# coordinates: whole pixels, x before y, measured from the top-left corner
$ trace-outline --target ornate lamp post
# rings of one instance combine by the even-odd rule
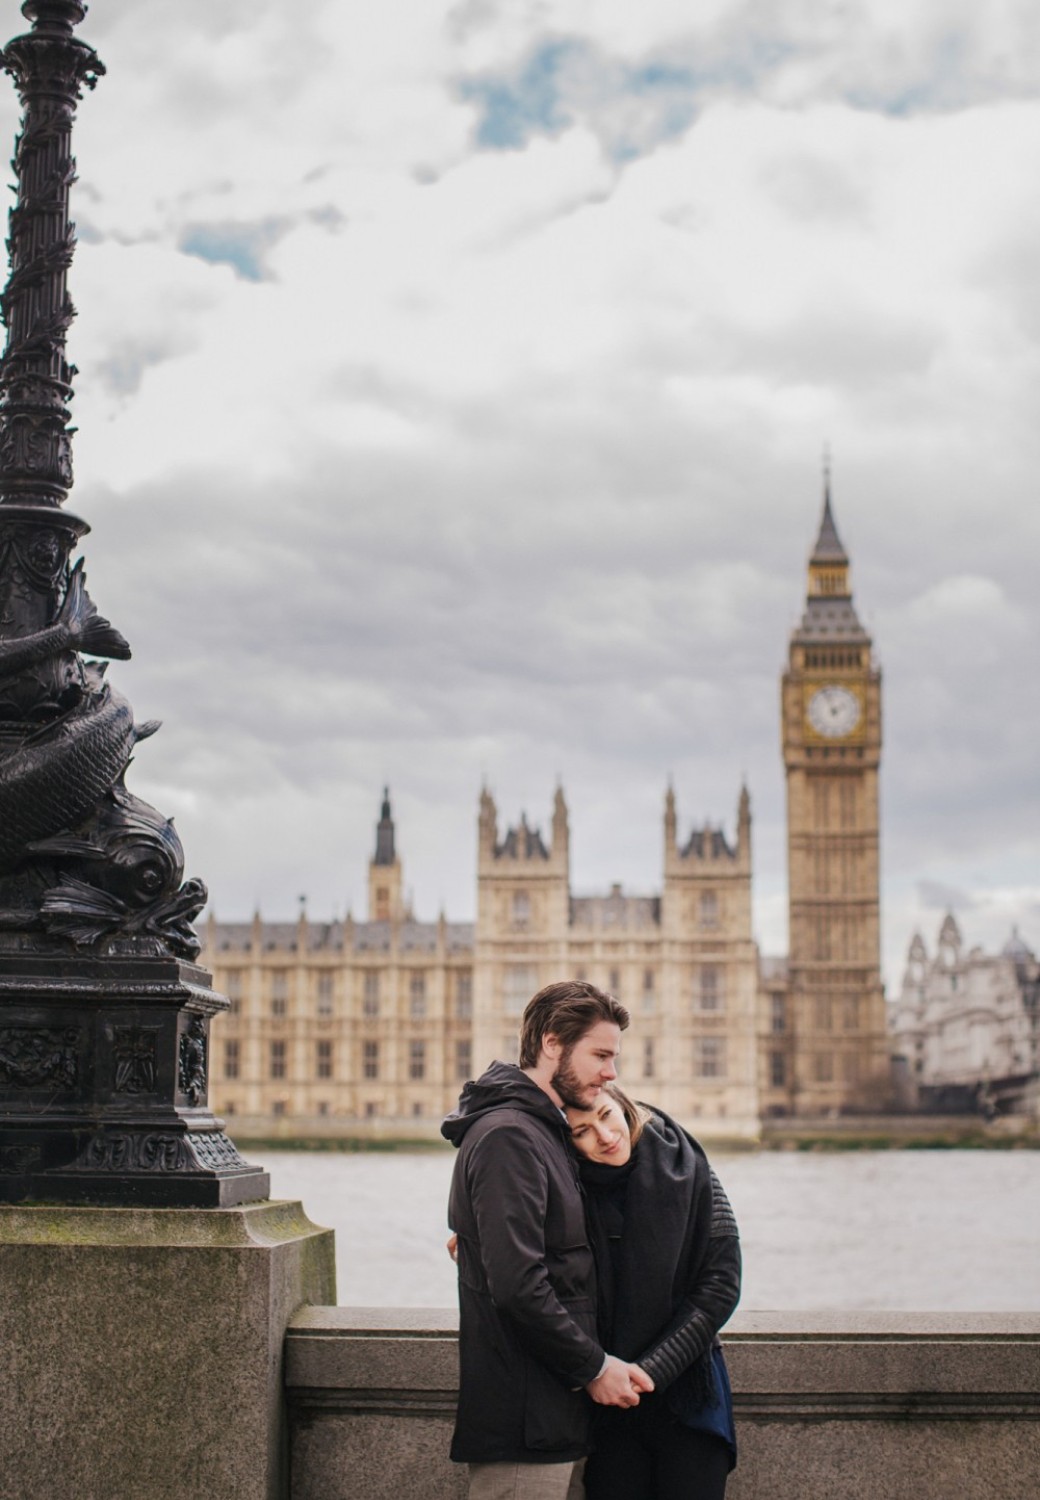
[[[200,948],[191,925],[207,899],[201,880],[183,880],[183,850],[170,820],[127,790],[123,779],[134,746],[159,726],[135,724],[130,704],[105,680],[106,659],[128,659],[129,644],[90,601],[82,562],[70,558],[89,526],[61,508],[73,481],[68,407],[75,370],[65,358],[66,332],[76,312],[65,287],[76,241],[67,203],[75,172],[70,138],[77,100],[105,71],[96,53],[72,34],[88,8],[81,0],[25,0],[21,8],[33,27],[0,52],[3,69],[13,77],[25,110],[13,164],[18,181],[17,204],[10,212],[10,275],[0,303],[8,337],[0,371],[0,1202],[182,1206],[226,1206],[267,1197],[268,1175],[243,1160],[207,1106],[210,1020],[228,1002],[209,988],[210,976],[193,962]]]

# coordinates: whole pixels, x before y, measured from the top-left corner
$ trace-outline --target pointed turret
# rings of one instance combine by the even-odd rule
[[[391,812],[390,796],[388,787],[384,787],[383,799],[380,819],[377,825],[376,849],[373,861],[374,865],[393,865],[395,861],[395,830]]]
[[[377,825],[375,854],[369,865],[369,921],[400,921],[402,914],[402,871],[395,847],[395,827],[392,816],[389,789],[384,787],[380,818]]]
[[[562,785],[558,782],[554,797],[552,824],[552,850],[554,854],[566,854],[569,847],[569,821],[567,805],[565,799]]]
[[[479,805],[478,832],[478,843],[481,853],[492,857],[497,844],[497,807],[485,782],[481,789]]]
[[[746,782],[742,782],[738,803],[737,838],[737,848],[738,856],[750,864],[751,838],[751,814],[750,797]]]
[[[819,534],[811,558],[811,562],[830,565],[838,564],[847,566],[849,559],[839,538],[833,516],[831,501],[830,470],[829,462],[825,464],[824,477],[824,507]]]
[[[925,978],[928,960],[927,950],[921,932],[915,931],[909,946],[903,980],[903,992],[922,985]]]
[[[869,646],[869,639],[857,616],[852,602],[849,557],[840,539],[835,522],[831,494],[829,463],[824,470],[823,510],[817,538],[808,562],[808,575],[806,609],[793,640],[808,643],[853,642]]]
[[[809,597],[825,597],[831,599],[845,599],[850,598],[849,559],[837,531],[833,513],[829,464],[824,471],[823,511],[818,535],[809,560]]]
[[[948,912],[941,926],[938,942],[939,963],[945,968],[954,968],[959,962],[963,940],[958,924],[952,912]]]

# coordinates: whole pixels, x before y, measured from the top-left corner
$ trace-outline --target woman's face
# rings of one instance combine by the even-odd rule
[[[606,1165],[621,1166],[629,1161],[631,1154],[631,1142],[629,1126],[619,1103],[604,1091],[593,1106],[584,1110],[569,1107],[566,1112],[573,1142],[580,1153],[592,1161]]]

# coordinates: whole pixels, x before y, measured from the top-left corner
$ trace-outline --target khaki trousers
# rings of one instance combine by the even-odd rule
[[[585,1458],[574,1462],[541,1464],[497,1463],[469,1465],[469,1500],[585,1500],[584,1476]]]

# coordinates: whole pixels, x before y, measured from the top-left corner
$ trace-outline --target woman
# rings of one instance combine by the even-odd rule
[[[587,1213],[599,1278],[601,1341],[615,1355],[640,1365],[654,1380],[655,1390],[632,1409],[598,1407],[594,1450],[586,1469],[587,1500],[721,1500],[736,1454],[729,1381],[716,1336],[739,1300],[741,1262],[737,1228],[729,1203],[700,1146],[667,1116],[632,1102],[617,1085],[607,1085],[591,1109],[566,1111],[587,1197]]]

